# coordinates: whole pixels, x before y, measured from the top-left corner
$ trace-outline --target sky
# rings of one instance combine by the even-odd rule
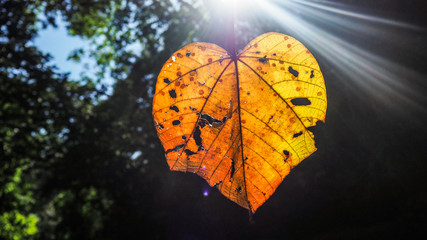
[[[66,28],[66,24],[59,15],[56,19],[57,26],[56,28],[50,25],[45,29],[41,29],[33,41],[35,46],[44,53],[48,54],[52,57],[51,62],[57,66],[60,72],[66,72],[70,73],[70,78],[73,80],[77,80],[81,79],[81,73],[94,79],[95,79],[97,67],[96,61],[88,56],[82,56],[80,62],[73,61],[68,59],[73,50],[81,48],[85,50],[90,49],[91,45],[90,41],[78,36],[73,36],[69,34]],[[107,85],[107,95],[111,95],[113,90],[114,80],[109,74],[105,74],[101,83]],[[138,56],[141,51],[141,43],[136,42],[128,46],[127,49],[133,51]]]
[[[52,57],[51,62],[57,66],[60,72],[66,73],[66,72],[70,73],[70,78],[73,80],[77,80],[81,79],[81,73],[94,79],[96,79],[96,61],[87,56],[83,56],[80,62],[67,59],[73,50],[80,48],[89,49],[90,45],[90,41],[77,36],[73,36],[68,34],[65,23],[59,15],[56,19],[57,26],[56,28],[50,25],[45,29],[40,30],[37,37],[33,40],[36,47],[46,54],[48,54]],[[104,76],[102,83],[107,86],[107,95],[112,95],[114,81],[108,74]]]
[[[56,29],[50,25],[45,29],[39,31],[38,36],[35,38],[34,43],[42,52],[50,54],[53,58],[53,62],[56,64],[60,71],[66,72],[70,72],[71,79],[78,79],[81,72],[85,71],[91,73],[90,69],[84,69],[84,63],[78,63],[67,59],[71,52],[75,49],[83,47],[84,48],[89,46],[89,41],[83,39],[79,37],[68,35],[64,22],[59,18],[57,20],[58,27]],[[89,58],[85,58],[82,62],[91,62]]]

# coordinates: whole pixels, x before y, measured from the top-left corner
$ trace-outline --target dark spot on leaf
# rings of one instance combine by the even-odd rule
[[[242,188],[241,187],[241,186],[238,187],[234,190],[239,193],[241,193]]]
[[[268,62],[267,56],[262,57],[264,58],[258,58],[258,61],[264,64]]]
[[[164,80],[164,83],[168,84],[172,82],[167,78],[164,78],[163,82]]]
[[[260,51],[256,51],[255,54],[260,54],[261,52]]]
[[[177,95],[174,89],[170,90],[169,89],[169,94],[171,98],[176,98],[177,96]]]
[[[179,112],[179,108],[176,106],[170,106],[170,109],[178,113]]]
[[[185,144],[180,144],[182,145],[178,145],[172,149],[168,149],[165,153],[167,154],[173,151],[173,152],[177,152],[183,147],[184,147]]]
[[[296,106],[306,106],[311,104],[311,101],[307,98],[295,98],[291,100],[291,103]]]
[[[222,183],[222,180],[220,181],[216,183],[215,183],[213,187],[215,187]]]
[[[189,106],[190,110],[194,111],[198,110],[195,108],[191,108],[193,107]]]
[[[184,140],[186,140],[187,139],[185,135],[183,135],[182,138]]]
[[[294,138],[298,137],[298,136],[302,135],[302,131],[299,132],[294,134],[293,137]]]
[[[157,128],[162,129],[164,129],[164,126],[161,124],[157,124]]]
[[[290,66],[289,65],[288,70],[293,76],[298,77],[299,73],[299,72],[292,68],[292,66]]]
[[[286,161],[289,156],[290,152],[289,154],[289,151],[285,150],[283,150],[283,152],[285,155],[286,156],[285,161]]]
[[[311,73],[310,78],[313,78],[314,76],[314,70],[312,70]]]
[[[277,56],[277,54],[275,53],[273,53],[273,56]]]
[[[186,54],[187,57],[190,57],[191,56],[191,52],[188,51]]]
[[[173,126],[176,126],[180,124],[181,123],[180,120],[174,120],[172,123]]]
[[[186,149],[184,150],[187,156],[190,156],[196,154],[196,152],[193,152],[193,151],[189,149]]]

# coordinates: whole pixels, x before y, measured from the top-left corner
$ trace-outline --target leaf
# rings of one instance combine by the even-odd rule
[[[158,77],[153,103],[153,115],[158,135],[165,149],[167,161],[171,170],[196,173],[203,178],[212,186],[216,186],[223,195],[254,213],[273,193],[292,168],[316,150],[314,136],[309,130],[318,121],[324,121],[327,103],[323,76],[313,55],[299,42],[293,38],[279,33],[267,33],[258,37],[248,44],[240,54],[234,57],[218,46],[207,43],[195,43],[187,45],[172,55],[163,67]]]

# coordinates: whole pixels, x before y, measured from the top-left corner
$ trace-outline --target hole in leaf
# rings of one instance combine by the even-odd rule
[[[193,137],[197,146],[198,146],[198,151],[201,150],[205,150],[202,144],[201,131],[199,126],[197,126],[194,132]]]
[[[164,78],[163,82],[164,80],[164,83],[168,84],[172,82],[167,78]]]
[[[311,104],[311,101],[307,98],[295,98],[291,100],[291,103],[296,106],[306,106]]]
[[[184,144],[180,144],[182,145],[178,145],[176,146],[172,149],[167,150],[165,153],[167,154],[173,151],[174,152],[178,152],[183,146],[184,148]]]
[[[190,156],[196,154],[196,152],[193,152],[193,151],[189,149],[186,149],[184,150],[187,156]]]
[[[180,124],[181,123],[180,120],[174,120],[172,123],[173,126],[176,126]]]
[[[314,70],[311,70],[310,78],[313,78],[314,76]]]
[[[160,129],[164,129],[164,126],[161,124],[157,124],[157,127]]]
[[[323,126],[324,128],[324,122],[319,120],[320,121],[317,121],[315,126],[313,126],[307,127],[307,131],[308,130],[314,134],[315,142],[315,146],[318,147],[319,147],[318,144],[321,144],[323,141],[324,135],[324,131]]]
[[[298,77],[299,73],[299,72],[292,68],[292,66],[290,66],[289,65],[288,70],[294,77]]]
[[[314,134],[316,134],[324,125],[325,124],[321,121],[317,121],[315,126],[313,126],[307,127],[307,131],[308,130]]]
[[[262,58],[258,58],[258,61],[264,64],[268,62],[267,56],[266,55]]]
[[[214,118],[207,114],[201,114],[200,121],[199,119],[198,125],[202,128],[207,125],[208,125],[211,127],[219,127],[225,124],[226,120],[228,119],[227,116],[224,116],[222,121],[218,119]]]
[[[294,138],[298,137],[298,136],[302,135],[302,131],[299,132],[294,134],[293,137]]]
[[[216,183],[215,183],[213,187],[216,187],[223,182],[222,180],[220,181]]]
[[[230,179],[232,179],[234,175],[235,171],[235,169],[234,160],[231,161],[231,166]]]
[[[186,51],[186,56],[189,57],[191,56],[191,52],[189,50],[187,53]]]
[[[283,152],[285,155],[285,156],[284,160],[285,164],[288,159],[290,154],[289,151],[285,150],[283,150]]]
[[[170,106],[170,110],[172,110],[178,113],[179,112],[179,108],[176,106]]]
[[[218,119],[216,119],[207,114],[202,114],[200,118],[203,120],[205,120],[210,124],[208,125],[212,125],[215,122],[223,122]]]
[[[169,94],[171,98],[176,98],[177,96],[177,95],[174,89],[173,89],[169,91]]]

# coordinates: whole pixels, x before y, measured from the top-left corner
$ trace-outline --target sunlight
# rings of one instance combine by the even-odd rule
[[[262,1],[264,0],[215,0],[213,1],[215,6],[218,10],[222,10],[231,8],[234,10],[240,8],[244,8],[245,4],[246,5],[252,4],[257,2],[261,3],[266,1],[268,0]]]
[[[378,33],[378,28],[372,23],[414,30],[422,30],[422,28],[392,20],[346,10],[344,5],[335,6],[300,0],[290,1],[257,1],[256,7],[270,16],[288,31],[284,33],[294,37],[308,46],[315,53],[320,55],[331,63],[337,73],[343,76],[342,79],[351,91],[358,91],[361,97],[372,96],[378,100],[390,103],[397,101],[402,101],[419,109],[423,108],[411,99],[419,97],[416,92],[405,86],[405,80],[409,76],[413,79],[422,79],[419,74],[406,67],[397,64],[381,56],[375,55],[368,49],[364,49],[364,45],[360,46],[356,45],[354,39],[364,39],[371,38],[385,43],[390,38],[400,37],[390,32]],[[345,34],[354,35],[353,39],[341,37]],[[327,71],[332,69],[322,69]]]

